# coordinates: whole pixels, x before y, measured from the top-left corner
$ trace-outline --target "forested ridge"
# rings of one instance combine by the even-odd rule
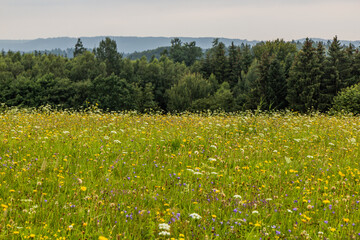
[[[38,53],[2,52],[0,56],[0,102],[7,106],[34,107],[49,105],[59,108],[69,108],[78,109],[96,104],[99,108],[111,111],[134,110],[141,112],[161,110],[167,112],[214,110],[220,109],[228,112],[252,109],[271,110],[289,109],[301,112],[312,110],[327,111],[333,107],[334,102],[345,89],[353,91],[360,81],[360,51],[352,45],[342,46],[336,36],[327,48],[320,42],[316,43],[307,38],[300,50],[295,42],[287,42],[280,40],[261,42],[252,47],[244,44],[237,46],[233,44],[228,48],[216,38],[211,48],[204,52],[195,42],[184,43],[178,38],[172,39],[170,48],[163,48],[160,56],[150,58],[144,57],[135,61],[124,57],[117,50],[116,42],[108,38],[101,41],[98,47],[91,52],[84,48],[79,38],[75,46],[74,58],[68,58],[51,54]]]

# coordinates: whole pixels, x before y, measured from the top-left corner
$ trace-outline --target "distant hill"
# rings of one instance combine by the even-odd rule
[[[28,52],[38,51],[45,52],[55,52],[60,55],[72,57],[72,52],[78,38],[62,37],[50,38],[43,39],[43,38],[31,40],[0,40],[0,50],[8,51],[9,50],[13,51]],[[147,58],[151,58],[152,55],[159,56],[160,52],[171,45],[171,41],[174,37],[123,37],[111,36],[109,37],[117,42],[118,51],[125,54],[123,56],[130,56],[131,59],[136,59],[140,57],[138,55],[146,53]],[[187,37],[179,37],[182,42],[190,42],[195,41],[197,46],[201,47],[203,49],[211,49],[214,38],[206,37],[195,38]],[[84,47],[88,49],[92,49],[98,46],[101,40],[105,39],[105,36],[99,36],[97,37],[81,37]],[[218,39],[228,47],[233,41],[235,45],[247,44],[253,46],[261,41],[251,41],[244,39],[238,39],[220,38]],[[360,47],[360,41],[353,41],[341,40],[341,44],[348,45],[351,43],[356,47]],[[330,40],[326,39],[313,38],[313,42],[324,42],[325,44]],[[306,39],[300,39],[293,41],[303,43]]]
[[[66,50],[75,46],[77,38],[63,37],[56,38],[52,38],[29,40],[0,40],[0,50],[8,51],[8,50],[25,52],[36,51],[42,51],[54,49],[59,49]],[[139,52],[162,47],[170,46],[171,44],[172,37],[117,37],[111,36],[109,37],[117,42],[118,51],[126,54],[135,52]],[[195,41],[196,45],[204,49],[211,48],[214,38],[203,38],[179,37],[182,42],[190,42]],[[105,36],[100,36],[98,37],[81,37],[81,39],[85,48],[92,49],[98,46],[101,40],[105,39]],[[232,41],[236,45],[246,44],[254,45],[260,41],[252,41],[237,39],[219,38],[219,40],[229,47]]]

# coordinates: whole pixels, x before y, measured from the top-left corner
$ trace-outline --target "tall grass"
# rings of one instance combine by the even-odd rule
[[[341,116],[281,114],[223,114],[139,115],[131,113],[72,112],[66,111],[11,111],[0,113],[0,202],[2,210],[0,225],[0,238],[5,239],[236,239],[307,239],[348,239],[360,237],[359,190],[359,145],[360,118],[351,116]]]

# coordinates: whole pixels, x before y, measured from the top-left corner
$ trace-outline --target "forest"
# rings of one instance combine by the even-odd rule
[[[49,105],[57,109],[72,109],[77,110],[96,105],[105,111],[114,111],[135,110],[142,113],[151,111],[172,112],[219,110],[230,112],[249,110],[282,110],[286,109],[303,113],[314,111],[326,112],[330,110],[344,110],[356,113],[360,113],[360,50],[352,45],[343,46],[336,37],[326,46],[321,42],[315,42],[308,38],[300,48],[293,42],[287,42],[281,39],[259,43],[252,47],[248,45],[237,46],[233,44],[228,47],[217,39],[213,40],[212,48],[205,51],[196,46],[196,42],[184,43],[178,38],[172,39],[170,48],[163,48],[160,56],[149,58],[145,56],[136,60],[125,57],[117,51],[116,42],[109,38],[102,40],[97,48],[90,51],[84,48],[80,38],[77,42],[73,59],[40,52],[29,53],[11,52],[1,52],[0,57],[0,103],[7,107],[37,107]]]

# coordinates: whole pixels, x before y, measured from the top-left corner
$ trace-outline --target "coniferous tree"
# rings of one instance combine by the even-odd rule
[[[87,50],[84,47],[82,42],[80,38],[79,39],[78,37],[77,42],[75,45],[75,49],[73,54],[74,56],[75,57],[84,53]]]
[[[231,45],[229,48],[229,74],[228,81],[230,85],[231,88],[233,88],[241,78],[242,69],[242,65],[241,52],[240,47],[234,45],[233,41]]]
[[[311,109],[317,109],[319,99],[320,85],[322,74],[320,68],[319,61],[316,50],[313,45],[313,41],[308,38],[306,38],[302,48],[296,57],[290,72],[290,76],[287,81],[288,91],[286,99],[287,99],[290,105],[290,108],[301,112],[305,112]]]
[[[338,94],[341,89],[351,86],[352,81],[350,76],[351,70],[351,64],[340,42],[336,35],[330,45],[328,52],[325,62],[325,72],[323,84],[321,88],[321,106],[320,110],[325,111],[329,110],[332,104],[333,98]]]

